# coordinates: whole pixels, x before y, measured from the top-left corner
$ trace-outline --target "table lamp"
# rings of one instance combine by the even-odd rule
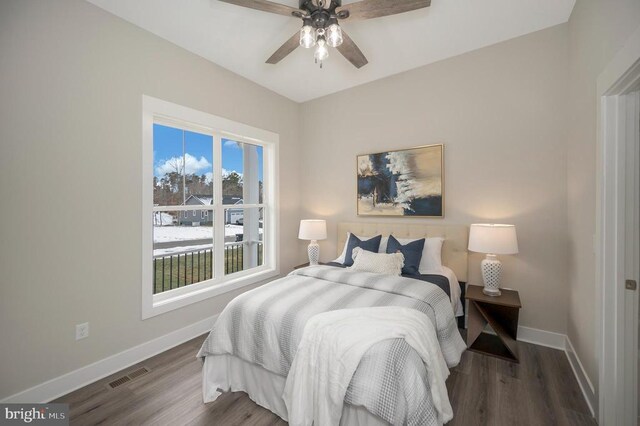
[[[310,266],[318,265],[320,249],[317,240],[322,240],[327,238],[326,224],[326,220],[301,220],[300,225],[298,238],[304,240],[310,240],[310,244],[308,246],[308,254]]]
[[[498,260],[496,255],[501,254],[518,254],[518,246],[515,226],[502,224],[472,224],[470,228],[468,250],[480,253],[485,253],[486,257],[481,261],[481,268],[484,285],[483,293],[490,296],[498,296],[501,294],[500,289],[500,278],[502,270],[502,263]]]

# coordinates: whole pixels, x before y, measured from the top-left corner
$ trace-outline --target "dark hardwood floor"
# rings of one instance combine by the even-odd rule
[[[71,425],[121,424],[144,425],[287,425],[284,421],[251,401],[244,393],[226,393],[214,402],[206,405],[202,402],[201,385],[201,362],[194,357],[205,336],[202,336],[60,398],[54,402],[70,403]],[[458,367],[453,369],[447,383],[455,418],[447,425],[494,425],[498,426],[529,425],[595,425],[564,352],[518,341],[521,363],[517,364],[467,351]],[[108,387],[109,382],[142,366],[149,368],[150,372],[114,389]]]

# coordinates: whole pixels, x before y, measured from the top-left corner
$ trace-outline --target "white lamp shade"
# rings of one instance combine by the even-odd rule
[[[481,253],[490,254],[514,254],[518,253],[518,246],[515,226],[502,224],[472,224],[470,228],[468,250]]]
[[[322,240],[327,238],[326,224],[326,220],[301,220],[300,225],[298,238],[304,240]]]

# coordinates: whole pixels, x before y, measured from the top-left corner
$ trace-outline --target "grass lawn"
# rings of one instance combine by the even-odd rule
[[[207,280],[212,278],[212,250],[201,250],[203,251],[163,257],[154,259],[154,294]],[[229,246],[225,251],[225,275],[234,273],[243,270],[243,247],[239,245],[237,246]],[[262,264],[262,243],[258,247],[258,256],[259,264]]]

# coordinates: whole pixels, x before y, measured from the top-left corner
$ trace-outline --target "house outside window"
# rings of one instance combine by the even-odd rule
[[[278,136],[272,133],[145,96],[143,100],[143,160],[144,165],[143,190],[144,201],[143,266],[143,319],[275,276],[278,272],[275,238],[278,214],[275,203],[276,161]]]

